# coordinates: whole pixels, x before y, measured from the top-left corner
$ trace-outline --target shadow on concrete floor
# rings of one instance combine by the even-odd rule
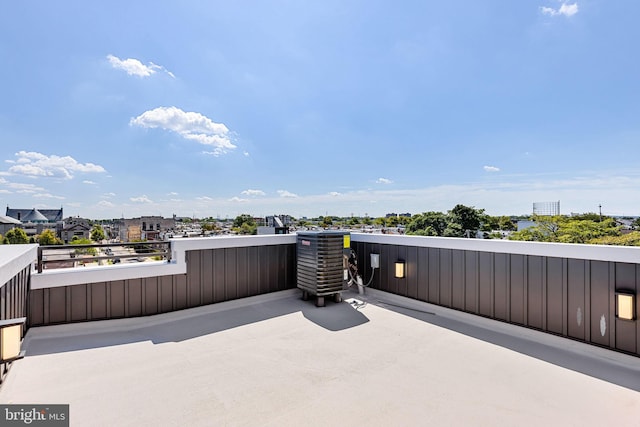
[[[338,331],[359,326],[369,321],[365,315],[346,302],[337,303],[328,301],[325,307],[316,307],[313,301],[302,301],[300,294],[265,301],[255,300],[239,305],[237,301],[233,303],[234,307],[226,308],[227,302],[204,307],[145,317],[89,322],[81,324],[61,325],[50,327],[64,333],[48,335],[38,328],[33,328],[27,335],[25,347],[29,356],[64,352],[150,341],[156,344],[171,342],[179,342],[294,313],[301,312],[306,319],[330,331]],[[95,333],[91,331],[91,324],[97,326]],[[212,311],[206,311],[209,306]],[[113,326],[110,331],[110,321]]]

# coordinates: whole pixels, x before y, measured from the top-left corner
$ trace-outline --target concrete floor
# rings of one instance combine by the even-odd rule
[[[301,300],[298,289],[157,316],[30,329],[24,342],[28,357],[14,363],[0,391],[1,403],[69,403],[71,426],[209,426],[213,425],[280,426],[379,426],[400,425],[523,426],[531,425],[638,426],[640,414],[640,359],[518,327],[370,290],[366,297],[348,293],[344,297],[357,299],[337,304],[329,301],[323,309]]]

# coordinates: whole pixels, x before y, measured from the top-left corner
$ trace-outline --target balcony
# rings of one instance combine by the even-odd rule
[[[243,425],[383,425],[444,424],[473,425],[607,424],[634,425],[640,410],[640,365],[637,322],[616,318],[614,302],[617,289],[638,290],[640,255],[635,248],[594,247],[354,234],[351,241],[366,279],[370,279],[369,253],[380,254],[380,266],[364,296],[355,292],[344,294],[345,301],[320,308],[301,300],[295,285],[295,236],[263,236],[239,238],[187,239],[172,242],[172,261],[32,273],[37,247],[25,246],[20,254],[2,252],[3,318],[21,317],[28,304],[28,329],[23,344],[28,356],[13,363],[0,390],[0,403],[70,403],[72,425],[203,425],[220,424]],[[406,267],[405,278],[395,278],[393,264],[400,259]]]

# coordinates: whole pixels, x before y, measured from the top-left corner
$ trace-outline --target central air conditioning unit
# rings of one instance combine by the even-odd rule
[[[350,232],[321,231],[319,232],[297,232],[297,287],[303,290],[303,299],[307,300],[311,294],[316,297],[316,306],[320,307],[324,306],[326,296],[332,296],[336,302],[341,302],[341,292],[348,288],[348,275],[346,262],[350,249]]]

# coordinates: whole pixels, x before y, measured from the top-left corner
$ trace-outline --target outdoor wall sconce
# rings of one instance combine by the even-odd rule
[[[24,351],[20,351],[22,332],[22,327],[26,322],[26,318],[17,318],[0,321],[0,363],[7,363],[20,358],[24,357]]]
[[[620,319],[629,320],[635,320],[635,307],[636,303],[635,299],[635,294],[628,292],[616,292],[616,317]]]
[[[405,276],[405,262],[403,261],[396,261],[395,264],[395,277],[398,278],[404,278]]]

